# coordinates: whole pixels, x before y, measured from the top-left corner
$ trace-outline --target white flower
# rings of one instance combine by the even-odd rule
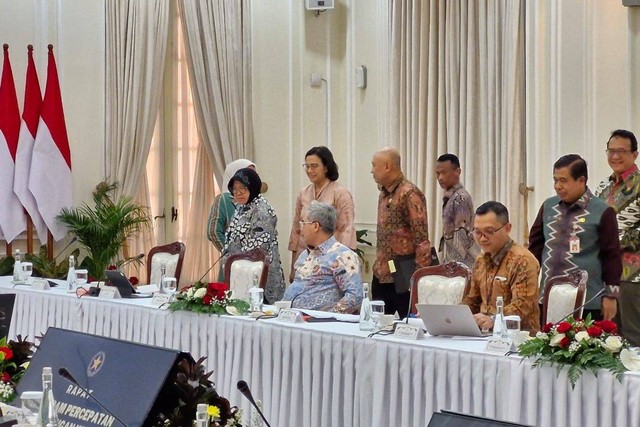
[[[538,338],[544,340],[548,340],[549,338],[547,333],[541,332],[540,331],[536,333],[536,338]]]
[[[618,336],[612,335],[608,337],[607,337],[605,341],[602,343],[602,347],[606,349],[607,351],[611,353],[615,353],[619,351],[622,347],[623,344],[621,339]]]
[[[207,291],[208,290],[204,287],[198,289],[194,292],[193,297],[197,299],[198,298],[202,298],[206,295]]]
[[[580,349],[581,347],[580,343],[575,341],[573,341],[569,346],[569,351],[573,353],[574,353]]]
[[[550,346],[554,347],[559,346],[561,341],[565,338],[565,334],[555,334],[550,340]]]
[[[591,338],[587,332],[583,330],[584,331],[580,331],[575,334],[575,339],[578,343],[584,340],[584,341],[589,342]]]
[[[191,287],[187,290],[186,295],[187,299],[192,299],[193,297],[194,291],[195,291],[193,287]]]
[[[640,371],[640,354],[634,351],[627,349],[622,349],[620,353],[620,359],[623,365],[630,371]]]

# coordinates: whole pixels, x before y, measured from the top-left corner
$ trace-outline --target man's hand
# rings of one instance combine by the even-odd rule
[[[478,313],[473,315],[476,322],[479,327],[483,332],[488,332],[493,326],[493,322],[494,324],[492,317],[481,313]]]
[[[602,307],[601,309],[604,320],[612,320],[615,316],[617,312],[617,299],[604,296],[602,299]]]

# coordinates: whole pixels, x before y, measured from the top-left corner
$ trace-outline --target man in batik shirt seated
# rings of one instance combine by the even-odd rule
[[[358,255],[346,246],[338,242],[333,236],[336,225],[336,211],[333,206],[323,203],[314,202],[310,206],[306,215],[300,223],[301,234],[307,247],[298,258],[295,264],[295,279],[285,292],[284,300],[292,301],[292,308],[300,308],[347,313],[351,313],[359,309],[363,296],[362,280]]]

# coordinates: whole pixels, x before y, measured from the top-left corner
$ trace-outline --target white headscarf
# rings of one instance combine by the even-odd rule
[[[222,192],[229,192],[228,187],[228,183],[238,170],[252,166],[255,168],[257,166],[249,160],[245,159],[238,159],[233,161],[226,166],[223,176],[223,182],[221,188]]]

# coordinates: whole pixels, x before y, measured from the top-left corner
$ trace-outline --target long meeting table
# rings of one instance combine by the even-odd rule
[[[443,409],[535,426],[640,426],[640,374],[626,373],[620,383],[608,372],[602,370],[597,377],[586,373],[572,390],[564,373],[556,377],[555,367],[531,369],[531,362],[515,356],[504,356],[485,353],[485,341],[430,336],[414,341],[400,340],[387,335],[369,338],[354,323],[282,323],[274,319],[202,315],[189,312],[172,312],[152,307],[150,299],[129,299],[107,300],[90,297],[79,298],[59,288],[42,291],[23,286],[13,287],[9,277],[0,277],[0,293],[16,293],[16,298],[9,337],[42,335],[51,326],[150,345],[190,352],[195,359],[205,356],[218,392],[246,411],[251,407],[236,388],[237,381],[243,379],[248,382],[256,399],[262,400],[265,414],[273,426],[426,426],[434,412]]]

